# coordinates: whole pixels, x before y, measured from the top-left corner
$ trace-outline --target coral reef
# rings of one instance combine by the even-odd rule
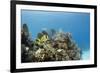
[[[81,51],[80,49],[74,41],[72,37],[72,34],[70,32],[66,32],[66,33],[62,31],[55,31],[54,29],[46,30],[42,30],[42,32],[40,32],[37,34],[37,38],[33,40],[30,37],[30,36],[27,24],[23,24],[21,32],[21,62],[40,62],[55,61],[61,61],[76,60],[80,60],[81,58]]]

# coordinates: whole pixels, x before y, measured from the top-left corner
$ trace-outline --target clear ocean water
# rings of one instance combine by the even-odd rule
[[[63,30],[63,32],[68,32],[72,33],[73,40],[74,40],[81,49],[82,51],[82,59],[85,60],[89,59],[90,49],[90,14],[88,13],[71,12],[63,12],[57,11],[59,12],[47,11],[39,11],[25,10],[21,10],[21,24],[22,26],[25,22],[28,26],[29,30],[31,34],[32,39],[35,39],[37,37],[37,33],[41,32],[44,29],[54,29],[58,31],[59,30]]]

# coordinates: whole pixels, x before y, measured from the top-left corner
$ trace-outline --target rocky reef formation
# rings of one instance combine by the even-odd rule
[[[25,24],[23,24],[21,32],[21,62],[41,62],[56,61],[61,61],[76,60],[80,60],[81,58],[81,51],[80,49],[75,42],[72,37],[72,34],[70,32],[66,32],[66,33],[62,31],[56,31],[53,29],[47,30],[43,30],[37,34],[37,38],[33,40],[30,38],[30,34],[28,28],[29,27]]]

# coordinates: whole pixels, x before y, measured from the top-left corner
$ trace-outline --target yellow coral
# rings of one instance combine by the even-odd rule
[[[48,36],[47,35],[43,35],[40,40],[43,42],[46,42],[48,40]]]
[[[43,35],[41,38],[37,38],[36,41],[37,44],[40,45],[45,42],[49,39],[47,35]]]

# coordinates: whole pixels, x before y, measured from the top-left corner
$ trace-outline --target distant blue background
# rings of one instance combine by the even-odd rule
[[[90,45],[90,15],[89,13],[69,12],[61,12],[45,11],[39,11],[25,10],[21,10],[21,24],[22,26],[25,22],[27,24],[32,37],[32,39],[36,38],[37,34],[38,33],[42,31],[42,29],[54,29],[58,31],[60,29],[61,29],[65,32],[71,32],[72,34],[73,40],[75,40],[75,41],[81,49],[83,54],[82,57],[82,59],[89,59]]]

